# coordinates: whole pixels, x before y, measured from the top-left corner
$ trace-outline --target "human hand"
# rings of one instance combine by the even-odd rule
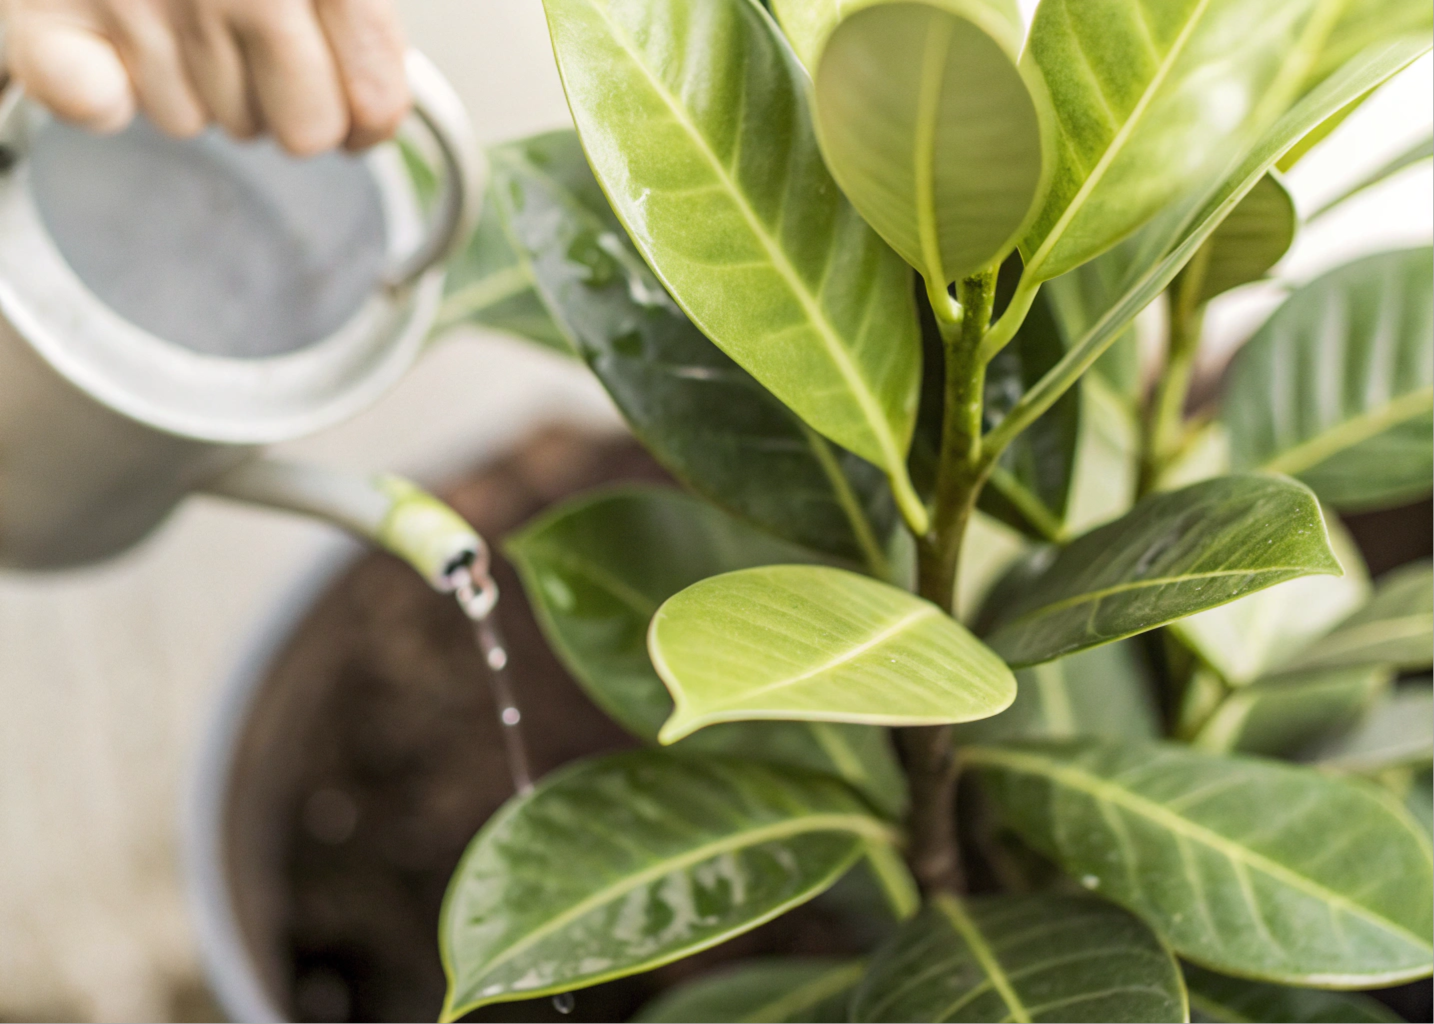
[[[0,0],[9,70],[31,96],[62,118],[105,133],[121,130],[139,108],[159,129],[176,136],[193,136],[213,120],[239,139],[269,131],[291,153],[308,156],[341,145],[357,150],[392,136],[410,104],[403,68],[404,43],[391,0]]]

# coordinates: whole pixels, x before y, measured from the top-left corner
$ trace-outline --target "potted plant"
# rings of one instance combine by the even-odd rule
[[[1427,4],[1371,0],[1042,1],[1028,34],[1004,0],[605,0],[544,0],[576,128],[497,147],[485,218],[450,276],[447,323],[468,319],[525,336],[582,360],[607,390],[637,439],[687,492],[651,483],[599,489],[549,507],[504,541],[548,644],[591,701],[639,745],[570,763],[506,802],[474,836],[450,881],[439,925],[449,1020],[515,1000],[553,997],[660,968],[741,936],[858,877],[884,900],[894,923],[845,958],[783,957],[730,966],[669,990],[641,1011],[641,1020],[1384,1020],[1389,1012],[1359,993],[1431,975],[1431,565],[1419,561],[1372,580],[1341,518],[1425,498],[1434,480],[1434,320],[1429,247],[1365,257],[1295,289],[1238,353],[1210,400],[1192,397],[1203,312],[1213,298],[1265,276],[1289,247],[1301,220],[1280,177],[1374,90],[1431,48]],[[1143,368],[1133,322],[1152,303],[1167,313],[1158,366]],[[1427,141],[1359,184],[1363,188],[1428,153]]]

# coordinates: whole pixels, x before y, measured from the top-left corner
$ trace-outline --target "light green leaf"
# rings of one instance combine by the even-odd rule
[[[851,989],[864,971],[861,962],[808,958],[791,958],[743,963],[705,976],[666,993],[642,1008],[634,1022],[713,1022],[720,1024],[771,1022],[802,1022],[839,1024],[848,1020],[846,1009]]]
[[[1305,219],[1312,220],[1370,188],[1380,184],[1407,168],[1424,162],[1434,157],[1434,132],[1423,136],[1406,149],[1353,182],[1340,192],[1323,203]]]
[[[1428,765],[1434,758],[1434,691],[1427,681],[1400,686],[1389,699],[1376,705],[1352,731],[1328,744],[1316,753],[1316,760],[1322,769],[1344,773],[1371,775],[1392,769]]]
[[[1429,492],[1434,479],[1434,290],[1434,253],[1428,247],[1367,257],[1338,268],[1295,292],[1236,356],[1220,414],[1230,433],[1234,465],[1285,473],[1305,481],[1326,502],[1345,510],[1398,504]]]
[[[1365,564],[1357,546],[1337,520],[1327,523],[1331,548],[1345,573],[1341,576],[1320,575],[1290,580],[1222,606],[1181,619],[1170,626],[1173,633],[1231,686],[1240,686],[1277,671],[1295,667],[1291,662],[1327,630],[1366,601],[1371,590]]]
[[[961,752],[1008,823],[1084,885],[1140,915],[1179,955],[1209,968],[1254,979],[1337,988],[1371,987],[1424,977],[1431,973],[1431,908],[1434,904],[1434,872],[1428,840],[1397,803],[1362,785],[1324,776],[1309,769],[1246,757],[1208,755],[1179,745],[1080,740],[968,748]]]
[[[463,322],[517,335],[568,355],[573,351],[563,333],[549,314],[534,288],[534,282],[504,233],[496,199],[491,185],[484,201],[479,222],[467,245],[448,261],[443,300],[436,318],[434,333],[439,334]]]
[[[1245,686],[1230,694],[1206,721],[1191,742],[1194,746],[1216,753],[1235,751],[1271,755],[1291,755],[1350,726],[1388,689],[1391,674],[1380,668],[1366,668],[1338,669],[1280,675]]]
[[[1401,567],[1381,579],[1372,598],[1326,635],[1307,647],[1292,663],[1292,668],[1374,665],[1388,665],[1404,670],[1427,668],[1434,662],[1434,564],[1424,561]]]
[[[632,239],[671,295],[706,335],[821,434],[879,466],[890,477],[899,506],[918,532],[924,532],[926,514],[906,477],[905,458],[914,422],[920,370],[920,348],[909,268],[872,231],[842,195],[823,164],[805,103],[806,75],[769,17],[753,0],[545,0],[550,31],[570,107],[592,167]]]
[[[1318,503],[1307,489],[1291,481],[1265,475],[1228,476],[1144,498],[1126,516],[1074,540],[1002,613],[987,641],[1010,665],[1029,665],[1135,634],[1298,576],[1341,571],[1330,548]]]
[[[1129,269],[1120,258],[1121,250],[1116,249],[1044,284],[1041,292],[1051,300],[1068,348],[1082,338],[1119,299],[1119,289]],[[1142,388],[1138,342],[1133,324],[1127,326],[1120,336],[1095,362],[1091,371],[1133,414],[1138,411]]]
[[[1362,52],[1400,36],[1428,36],[1434,25],[1434,15],[1429,4],[1419,0],[1347,0],[1342,6],[1339,19],[1327,37],[1318,58],[1308,73],[1305,89],[1310,88],[1323,81]]]
[[[1018,66],[1023,26],[1010,0],[942,0],[938,2],[877,2],[849,6],[825,40],[814,68],[814,116],[822,152],[833,175],[858,210],[886,241],[938,289],[993,263],[1011,251],[1035,211],[1049,177],[1043,150],[1041,104],[1048,104],[1039,75]]]
[[[1042,1022],[1187,1021],[1186,996],[1179,966],[1155,936],[1138,920],[1108,903],[1088,897],[1038,894],[975,897],[961,900],[941,894],[877,952],[852,1001],[852,1020],[859,1022],[967,1022],[1000,1021]]]
[[[1185,980],[1188,987],[1192,1020],[1214,1024],[1246,1024],[1254,1021],[1293,1024],[1322,1024],[1338,1022],[1397,1022],[1402,1020],[1374,999],[1354,993],[1339,993],[1274,985],[1224,976],[1190,965],[1184,965]]]
[[[1137,314],[1165,289],[1207,238],[1282,155],[1322,120],[1393,76],[1431,48],[1428,36],[1402,36],[1361,52],[1287,111],[1258,139],[1235,171],[1210,188],[1197,188],[1120,246],[1122,252],[1112,252],[1120,283],[1108,289],[1110,304],[1100,311],[1090,310],[1091,323],[1062,359],[1039,384],[1030,389],[1006,420],[987,436],[988,445],[998,450],[1046,410],[1125,333]]]
[[[545,302],[638,436],[668,469],[699,493],[777,535],[867,565],[878,575],[889,575],[887,548],[898,519],[882,472],[822,438],[708,340],[673,303],[632,246],[595,181],[573,131],[548,133],[494,150],[495,200]]]
[[[679,756],[650,750],[624,753],[574,765],[546,778],[531,795],[513,798],[483,827],[466,851],[450,883],[441,914],[439,942],[450,984],[441,1019],[451,1022],[477,1006],[561,992],[654,968],[745,932],[822,892],[856,861],[867,844],[891,841],[890,828],[869,814],[855,794],[834,780],[732,759]]]
[[[1416,774],[1405,797],[1405,807],[1424,830],[1426,835],[1434,835],[1434,771],[1427,770]]]
[[[1097,366],[1077,383],[1081,393],[1081,414],[1066,525],[1066,536],[1078,536],[1127,512],[1134,504],[1137,487],[1139,451],[1139,422],[1123,396],[1113,388]],[[1118,341],[1106,354],[1117,354],[1127,348],[1134,352],[1134,346]]]
[[[1203,253],[1195,258],[1203,261],[1198,301],[1203,303],[1228,290],[1261,279],[1288,251],[1294,240],[1298,224],[1298,217],[1293,199],[1278,176],[1272,171],[1264,175],[1240,201],[1205,243]]]
[[[1059,127],[1055,176],[1042,209],[1021,246],[1030,273],[1041,279],[1057,276],[1094,257],[1142,225],[1173,200],[1201,186],[1210,173],[1235,157],[1247,138],[1277,116],[1300,81],[1330,25],[1328,15],[1317,2],[1278,0],[1104,0],[1045,0],[1037,10],[1024,63],[1040,70],[1049,87]]]
[[[646,633],[654,612],[672,595],[707,577],[745,567],[812,560],[808,552],[760,533],[704,503],[668,489],[625,488],[584,496],[559,506],[528,525],[505,544],[549,644],[592,699],[617,722],[642,739],[652,743],[673,705],[646,652]],[[742,756],[837,775],[869,797],[885,814],[899,815],[905,803],[905,783],[885,731],[873,727],[823,722],[745,722],[710,728],[686,740],[680,747]]]
[[[1016,672],[1017,698],[1010,708],[990,718],[957,726],[954,733],[958,745],[995,743],[1014,738],[1065,738],[1086,735],[1147,739],[1159,735],[1159,721],[1134,642],[1115,642]]]
[[[889,585],[842,570],[813,566],[772,566],[733,572],[701,581],[666,601],[653,619],[647,643],[654,665],[676,700],[676,709],[658,736],[669,743],[709,724],[747,719],[783,719],[899,725],[952,723],[987,717],[1007,707],[1015,697],[1015,680],[1001,660],[935,605]]]

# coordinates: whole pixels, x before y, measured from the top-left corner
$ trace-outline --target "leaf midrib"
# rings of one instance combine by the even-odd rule
[[[970,747],[961,752],[962,760],[974,764],[987,764],[1046,777],[1101,801],[1119,806],[1165,828],[1173,834],[1198,842],[1224,856],[1233,863],[1251,867],[1291,887],[1406,939],[1420,950],[1431,948],[1431,944],[1405,927],[1329,888],[1204,826],[1185,818],[1154,801],[1076,767],[1058,764],[1039,756],[987,747]]]
[[[634,588],[629,586],[598,563],[575,553],[570,549],[537,541],[530,541],[516,546],[518,552],[526,553],[531,560],[535,556],[557,564],[577,575],[586,577],[588,581],[602,589],[641,618],[646,626],[660,605]]]
[[[1318,642],[1311,651],[1309,663],[1317,663],[1326,659],[1341,657],[1368,647],[1420,637],[1430,633],[1434,626],[1428,614],[1415,614],[1395,616],[1353,625],[1334,631]]]
[[[1195,28],[1202,19],[1209,4],[1209,0],[1200,0],[1197,6],[1173,43],[1130,114],[1112,139],[1110,144],[1033,256],[1029,265],[1037,269],[1049,256],[1061,238],[1121,151],[1180,56]]]
[[[740,1019],[740,1024],[761,1024],[765,1022],[785,1020],[791,1017],[794,1012],[808,1009],[852,986],[862,975],[864,966],[860,962],[833,968],[826,973],[758,1007]]]
[[[868,427],[881,452],[888,474],[903,472],[900,450],[877,401],[867,388],[833,326],[784,253],[770,236],[736,184],[700,132],[630,45],[630,41],[598,0],[584,0],[607,26],[614,41],[648,82],[654,92],[668,108],[674,121],[687,132],[694,145],[706,159],[718,180],[767,254],[769,261],[796,297],[824,345],[829,357],[860,406]]]
[[[769,842],[815,832],[848,832],[855,836],[889,842],[894,840],[894,830],[873,818],[856,813],[846,814],[827,813],[806,815],[731,834],[693,848],[678,856],[661,861],[599,890],[530,931],[484,965],[481,976],[490,975],[498,966],[511,960],[530,947],[588,913],[644,885],[722,854]]]
[[[1375,410],[1364,412],[1342,421],[1331,429],[1320,433],[1283,452],[1264,463],[1261,469],[1296,476],[1400,424],[1434,408],[1434,385],[1430,385],[1399,396]]]
[[[1089,591],[1039,607],[1014,617],[1001,625],[1001,631],[1032,619],[1059,612],[1089,602],[1101,601],[1107,597],[1151,587],[1171,585],[1188,581],[1236,576],[1255,576],[1274,573],[1294,572],[1303,573],[1310,571],[1308,566],[1267,566],[1258,568],[1244,569],[1215,570],[1172,577],[1159,577],[1113,585],[1099,590]]]
[[[957,897],[943,896],[936,899],[936,907],[973,953],[992,987],[998,992],[1011,1014],[1010,1019],[1021,1024],[1031,1024],[1031,1016],[1015,991],[1001,964],[980,930],[965,912]]]
[[[951,18],[937,15],[928,19],[928,35],[923,50],[912,153],[914,177],[917,227],[928,285],[944,288],[950,283],[943,264],[936,222],[935,195],[935,139],[941,87],[945,76],[945,63],[954,29]]]

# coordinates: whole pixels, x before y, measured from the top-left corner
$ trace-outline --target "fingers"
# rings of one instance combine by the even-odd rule
[[[306,3],[276,2],[272,0],[253,0],[234,13],[234,26],[245,55],[262,116],[267,127],[287,150],[299,156],[313,155],[340,145],[348,136],[350,125],[348,107],[333,55],[310,5]]]
[[[156,0],[131,0],[131,2],[109,4],[106,11],[111,30],[111,37],[128,71],[140,108],[154,125],[168,134],[185,137],[199,133],[209,121],[209,112],[191,84],[174,27],[165,6]]]
[[[212,6],[188,2],[176,2],[171,5],[189,78],[212,119],[235,138],[248,139],[259,133],[263,126],[258,103],[238,40],[225,20],[217,15]]]
[[[387,0],[317,0],[318,16],[335,58],[349,109],[350,131],[345,144],[352,149],[361,149],[392,137],[407,113],[411,103],[404,70],[404,41],[392,4]]]
[[[103,133],[119,131],[131,120],[137,104],[126,67],[99,27],[86,25],[82,20],[51,18],[39,13],[25,13],[15,10],[6,43],[10,71],[32,97],[64,119]]]

